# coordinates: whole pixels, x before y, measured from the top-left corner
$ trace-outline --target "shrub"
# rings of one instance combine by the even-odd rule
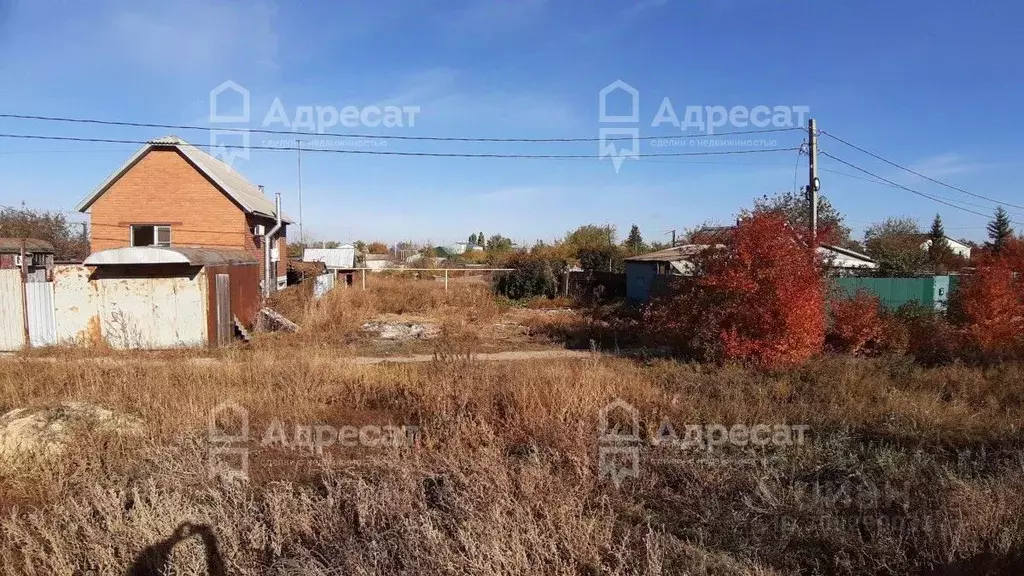
[[[559,294],[559,279],[564,269],[564,264],[533,255],[516,253],[509,256],[504,265],[513,270],[496,274],[493,279],[493,289],[498,294],[513,300],[517,300],[543,296],[553,298]]]
[[[827,340],[831,347],[839,351],[857,354],[865,352],[871,344],[876,344],[883,332],[885,325],[880,315],[880,302],[877,296],[859,290],[852,298],[837,298],[830,303],[830,325],[827,335]]]
[[[669,296],[654,304],[648,312],[648,320],[662,323],[661,328],[678,349],[703,358],[747,362],[766,367],[776,367],[803,362],[821,350],[824,340],[824,282],[815,252],[796,232],[787,226],[783,217],[774,213],[759,213],[742,221],[733,233],[730,245],[724,249],[709,249],[696,259],[697,280],[678,284]]]
[[[969,347],[986,360],[1002,359],[1019,353],[1024,346],[1024,294],[1019,277],[1024,270],[1024,252],[1019,241],[1012,241],[999,252],[986,254],[979,259],[974,273],[964,277],[958,289],[952,296],[950,304],[950,316],[961,329]]]

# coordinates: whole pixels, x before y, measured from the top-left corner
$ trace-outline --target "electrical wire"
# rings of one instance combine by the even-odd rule
[[[962,193],[1000,205],[1009,206],[1020,209],[1024,209],[1024,206],[1014,204],[974,193],[959,187],[946,183],[894,162],[823,130],[820,133],[885,163],[931,182]]]
[[[695,138],[784,132],[804,129],[794,127],[739,131],[715,134],[696,134],[672,136],[644,136],[553,138],[495,138],[383,135],[371,134],[317,133],[297,131],[241,128],[236,131],[262,134],[374,139],[390,140],[506,143],[556,143],[624,141],[631,140],[653,140],[675,138]],[[0,118],[11,119],[90,124],[96,125],[183,130],[198,130],[209,131],[223,128],[188,125],[149,123],[34,115],[0,114]]]
[[[594,155],[549,155],[488,153],[484,154],[390,151],[372,150],[348,150],[313,148],[302,147],[301,151],[361,155],[470,158],[535,159],[593,159]],[[0,138],[83,142],[94,143],[114,143],[148,145],[161,143],[156,141],[58,136],[29,135],[25,134],[0,134]],[[676,157],[730,155],[790,151],[797,148],[765,148],[767,149],[727,150],[692,152],[638,154],[630,156],[635,158],[654,157]],[[285,151],[298,151],[299,147],[219,145],[209,147],[252,150]]]
[[[884,178],[865,169],[837,157],[824,151],[819,151],[819,153],[858,171],[864,173],[890,185],[945,205],[985,218],[989,218],[990,216],[958,205],[942,199],[913,189]]]

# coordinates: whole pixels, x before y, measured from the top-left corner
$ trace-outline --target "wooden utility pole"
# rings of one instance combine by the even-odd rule
[[[820,189],[820,183],[817,172],[817,152],[818,154],[816,121],[812,117],[808,122],[808,133],[809,177],[809,181],[807,191],[807,197],[809,204],[809,220],[810,240],[814,248],[817,249],[818,209],[818,193]]]
[[[676,243],[676,230],[674,229],[672,230],[671,231],[671,247],[675,247]]]
[[[23,329],[26,348],[31,347],[29,323],[29,316],[27,298],[28,268],[26,258],[26,239],[22,237],[20,247],[21,296],[23,313]]]
[[[296,139],[297,159],[297,186],[299,210],[299,235],[300,243],[305,244],[304,231],[303,232],[302,197],[301,162],[301,139]]]

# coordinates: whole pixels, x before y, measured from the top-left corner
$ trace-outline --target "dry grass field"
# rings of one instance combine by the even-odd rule
[[[278,308],[303,325],[297,334],[262,335],[249,348],[156,355],[105,352],[103,361],[90,360],[91,351],[53,351],[0,359],[0,410],[54,408],[69,400],[105,407],[140,423],[126,430],[81,423],[47,452],[8,451],[0,463],[0,571],[12,574],[936,574],[1020,573],[1024,546],[1024,435],[1024,366],[922,368],[903,358],[822,357],[801,368],[779,373],[602,355],[586,359],[479,363],[472,354],[503,339],[493,328],[514,314],[528,333],[510,337],[510,346],[558,344],[529,334],[570,333],[571,314],[510,310],[478,287],[450,290],[405,283],[332,293],[319,304],[279,301]],[[439,324],[440,334],[421,343],[435,352],[433,362],[356,366],[345,358],[373,348],[358,334],[366,320],[385,314],[420,316]],[[680,435],[691,425],[806,425],[805,442],[790,445],[687,447],[663,443],[665,421]],[[637,474],[617,486],[600,472],[602,408],[620,398],[638,411]],[[211,454],[210,411],[228,400],[248,412],[248,480],[210,476],[211,463],[226,455]],[[320,455],[302,439],[306,425],[339,430],[415,426],[410,442],[322,442]],[[224,416],[213,424],[230,429],[240,423]]]

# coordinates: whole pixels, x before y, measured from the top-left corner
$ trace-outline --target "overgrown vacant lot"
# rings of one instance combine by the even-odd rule
[[[35,452],[11,449],[10,436],[0,438],[0,567],[9,574],[151,574],[169,566],[172,574],[527,574],[906,574],[1021,573],[1024,544],[1024,432],[1024,370],[1021,366],[920,368],[907,359],[823,356],[798,369],[770,373],[736,366],[713,367],[668,360],[641,361],[599,354],[585,359],[481,363],[471,353],[486,344],[500,346],[501,337],[482,331],[515,313],[531,333],[616,335],[617,327],[597,324],[586,314],[531,314],[500,306],[478,287],[459,294],[400,285],[407,292],[338,291],[317,305],[278,303],[304,325],[298,334],[260,337],[252,348],[158,354],[75,351],[53,351],[0,359],[0,412],[20,408],[66,413],[68,400],[110,409],[132,425],[69,423],[71,433],[55,434]],[[437,352],[433,362],[366,366],[350,362],[362,323],[380,314],[418,314],[438,320],[444,330],[422,345]],[[639,454],[636,477],[624,477],[619,487],[601,471],[601,410],[618,398],[636,408],[640,441],[625,444]],[[807,426],[803,442],[704,446],[666,442],[668,423],[681,441],[697,426]],[[240,454],[215,453],[224,443],[209,434],[211,410],[228,401],[248,412],[248,441],[229,444],[248,450],[248,480],[210,476],[211,463],[241,465]],[[345,441],[343,431],[418,426],[413,442]],[[238,432],[240,420],[223,411],[213,424]],[[621,410],[608,419],[616,431],[631,431]],[[320,436],[329,425],[339,436]]]
[[[1024,542],[1021,418],[1022,372],[1017,366],[982,371],[954,367],[926,370],[898,361],[823,359],[799,371],[769,376],[736,368],[709,369],[666,361],[645,365],[622,359],[520,363],[476,363],[452,358],[420,365],[350,366],[323,352],[297,356],[260,350],[231,363],[67,363],[7,358],[0,373],[0,403],[4,408],[50,406],[71,398],[135,415],[145,422],[141,434],[80,433],[62,456],[28,458],[4,464],[1,564],[11,574],[124,573],[143,549],[166,540],[183,522],[210,526],[228,573],[836,573],[977,572],[988,565],[1010,571]],[[627,478],[620,489],[597,474],[599,409],[619,397],[640,409],[642,435],[649,440],[664,417],[680,430],[687,423],[800,423],[810,425],[804,445],[691,452],[644,444],[637,478]],[[294,423],[413,424],[422,428],[418,446],[400,448],[331,446],[320,457],[259,443],[274,418],[281,418],[292,441]],[[208,479],[208,410],[229,398],[250,412],[250,482],[224,482]],[[179,543],[170,555],[178,574],[206,573],[203,546],[197,536]]]

